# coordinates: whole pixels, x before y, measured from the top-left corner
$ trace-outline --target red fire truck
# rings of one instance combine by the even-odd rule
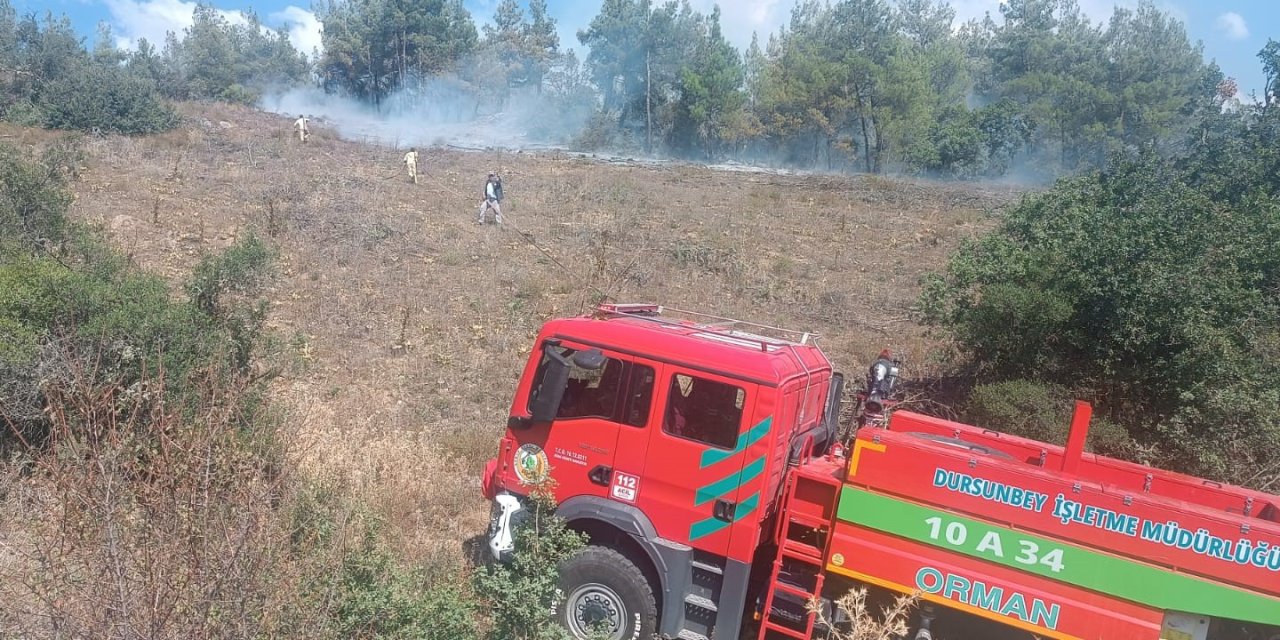
[[[589,546],[560,567],[564,602],[556,614],[578,639],[604,627],[613,640],[822,637],[808,603],[831,610],[830,601],[858,584],[883,594],[919,594],[911,637],[1163,640],[1277,640],[1280,630],[1280,497],[1087,453],[1088,405],[1078,405],[1067,444],[1059,446],[904,411],[862,427],[842,443],[837,435],[843,380],[810,336],[726,319],[677,313],[652,305],[605,305],[589,315],[546,323],[517,386],[499,456],[488,463],[482,489],[495,506],[488,546],[499,560],[510,554],[530,486],[551,477],[560,516],[589,536]]]

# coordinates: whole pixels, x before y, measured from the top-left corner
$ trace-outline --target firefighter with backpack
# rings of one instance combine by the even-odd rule
[[[490,173],[485,185],[479,209],[477,224],[485,225],[487,210],[492,209],[494,213],[495,224],[504,224],[500,204],[503,197],[501,179],[496,173]]]

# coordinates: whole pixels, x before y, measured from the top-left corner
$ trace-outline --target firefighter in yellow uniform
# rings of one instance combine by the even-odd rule
[[[418,184],[418,177],[416,165],[418,158],[418,154],[415,148],[411,148],[404,156],[403,161],[406,166],[410,179],[414,184]]]
[[[298,135],[301,142],[306,142],[309,135],[309,131],[308,122],[304,115],[300,115],[293,125],[294,128]]]

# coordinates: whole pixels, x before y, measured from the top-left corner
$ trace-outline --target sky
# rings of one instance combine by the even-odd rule
[[[1206,58],[1216,61],[1227,76],[1236,78],[1243,93],[1261,93],[1265,80],[1256,54],[1270,38],[1280,40],[1280,0],[1155,0],[1158,7],[1185,22],[1191,39],[1202,41]],[[49,11],[69,16],[76,28],[91,42],[101,21],[110,24],[118,46],[128,48],[142,37],[160,46],[168,30],[179,33],[190,24],[195,1],[179,0],[11,0],[20,14]],[[718,3],[722,11],[722,27],[727,39],[744,50],[754,33],[759,33],[762,42],[788,20],[796,0],[689,0],[695,9],[707,13]],[[207,0],[235,21],[239,11],[253,10],[270,26],[287,28],[295,45],[309,54],[320,46],[319,23],[306,0]],[[596,14],[603,0],[548,0],[550,14],[557,20],[562,48],[583,49],[575,36]],[[1000,0],[950,0],[957,13],[957,22],[983,16],[987,11],[998,17]],[[1116,6],[1135,6],[1138,0],[1078,0],[1081,7],[1094,21],[1105,22]],[[499,0],[463,0],[479,25],[490,21]]]

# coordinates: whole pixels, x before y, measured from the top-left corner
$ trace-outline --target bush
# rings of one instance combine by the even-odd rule
[[[56,163],[38,161],[8,145],[0,145],[0,246],[32,251],[39,247],[60,244],[66,239],[68,228],[66,213],[73,198],[65,186],[65,174]]]
[[[1047,443],[1064,444],[1069,430],[1072,407],[1069,394],[1065,388],[1022,379],[976,385],[969,397],[965,414],[970,423]]]
[[[220,304],[223,294],[245,293],[256,290],[270,273],[276,253],[251,231],[220,255],[206,257],[196,267],[186,289],[195,308],[211,316],[225,315],[228,311]]]
[[[3,119],[19,126],[38,127],[43,127],[45,120],[45,114],[39,107],[27,100],[23,100],[14,104],[10,105],[4,110]]]
[[[0,328],[13,340],[0,355],[0,368],[15,375],[0,391],[0,408],[21,424],[26,435],[40,439],[45,425],[33,400],[41,396],[37,384],[57,383],[68,375],[66,358],[83,363],[93,363],[92,372],[100,379],[128,388],[149,375],[161,375],[170,398],[179,399],[199,390],[191,376],[209,367],[228,373],[246,370],[261,337],[262,305],[240,305],[209,314],[194,305],[172,301],[167,285],[160,278],[131,271],[120,257],[102,251],[88,261],[72,264],[48,255],[31,256],[12,252],[0,256]],[[223,280],[219,286],[244,288],[244,280]]]
[[[1013,401],[1021,391],[1044,400],[1044,390],[1063,385],[1097,400],[1100,417],[1127,428],[1140,442],[1157,445],[1182,470],[1230,481],[1259,483],[1280,477],[1280,456],[1276,447],[1280,405],[1257,400],[1280,396],[1280,298],[1280,198],[1265,184],[1233,186],[1205,178],[1203,164],[1190,172],[1169,161],[1150,157],[1119,161],[1106,172],[1067,181],[1012,208],[997,231],[963,246],[950,260],[946,273],[928,278],[920,304],[925,320],[946,329],[986,379],[1024,384],[1031,379],[1049,386],[991,386],[975,401],[973,410],[1008,420],[1039,411]],[[1215,437],[1202,437],[1212,427]]]
[[[280,452],[272,437],[272,425],[259,414],[246,416],[233,409],[245,387],[214,374],[200,376],[196,418],[184,418],[185,410],[166,403],[163,379],[147,375],[128,387],[105,380],[75,353],[66,353],[67,379],[44,385],[50,436],[44,447],[20,447],[1,468],[14,482],[5,487],[4,504],[7,555],[0,595],[6,603],[0,634],[33,639],[114,635],[106,630],[145,630],[145,636],[175,638],[313,636],[318,627],[306,619],[287,531],[274,508],[287,499],[289,480],[278,475]],[[246,418],[258,427],[250,437],[239,427]]]
[[[121,67],[85,62],[72,72],[49,80],[40,95],[39,106],[43,114],[43,125],[49,128],[114,133],[129,135],[158,133],[176,127],[180,119],[174,110],[162,101],[152,84]]]
[[[492,631],[489,637],[495,640],[557,640],[566,637],[566,632],[554,622],[550,613],[563,595],[558,590],[558,566],[566,559],[582,548],[586,541],[584,536],[570,529],[564,521],[554,515],[555,504],[547,490],[540,488],[534,491],[527,506],[530,510],[528,520],[516,530],[515,550],[510,564],[495,564],[477,572],[475,582],[476,593],[486,600],[492,616]]]
[[[220,255],[206,258],[197,268],[187,289],[192,293],[191,303],[174,302],[163,279],[132,271],[125,260],[87,233],[70,225],[65,218],[70,198],[63,184],[61,164],[77,162],[65,150],[49,155],[48,164],[34,162],[7,148],[0,151],[0,263],[0,411],[29,442],[43,441],[50,423],[43,413],[47,403],[44,390],[68,382],[75,371],[92,372],[96,382],[130,388],[145,379],[160,377],[169,399],[193,397],[201,391],[196,374],[212,369],[226,375],[247,371],[253,353],[260,346],[265,305],[244,303],[269,272],[274,252],[251,233]],[[224,299],[229,293],[241,296],[228,303]]]
[[[267,310],[266,303],[226,305],[224,295],[242,296],[253,294],[272,273],[276,252],[268,246],[254,233],[249,233],[219,255],[207,257],[198,264],[186,287],[195,309],[216,321],[224,331],[230,347],[231,362],[239,371],[247,370],[254,350],[258,347]]]
[[[1064,445],[1067,439],[1074,409],[1073,394],[1065,387],[1021,379],[976,385],[968,398],[965,417],[973,424],[1052,444]],[[1102,418],[1094,418],[1090,426],[1090,435],[1086,447],[1091,451],[1107,455],[1135,455],[1136,446],[1123,427]]]
[[[843,613],[843,620],[838,622],[829,618],[820,602],[815,599],[806,605],[822,624],[830,630],[826,636],[829,640],[893,640],[906,637],[911,627],[911,613],[918,606],[920,599],[919,593],[897,596],[875,615],[868,601],[868,589],[859,587],[851,589],[834,602],[836,609]]]
[[[376,540],[377,527],[369,527],[366,531],[362,546],[347,555],[343,563],[339,601],[335,611],[336,633],[343,638],[411,638],[425,640],[473,640],[478,639],[475,604],[464,584],[447,582],[429,585],[421,570],[407,569],[399,566],[388,552],[380,548]]]

